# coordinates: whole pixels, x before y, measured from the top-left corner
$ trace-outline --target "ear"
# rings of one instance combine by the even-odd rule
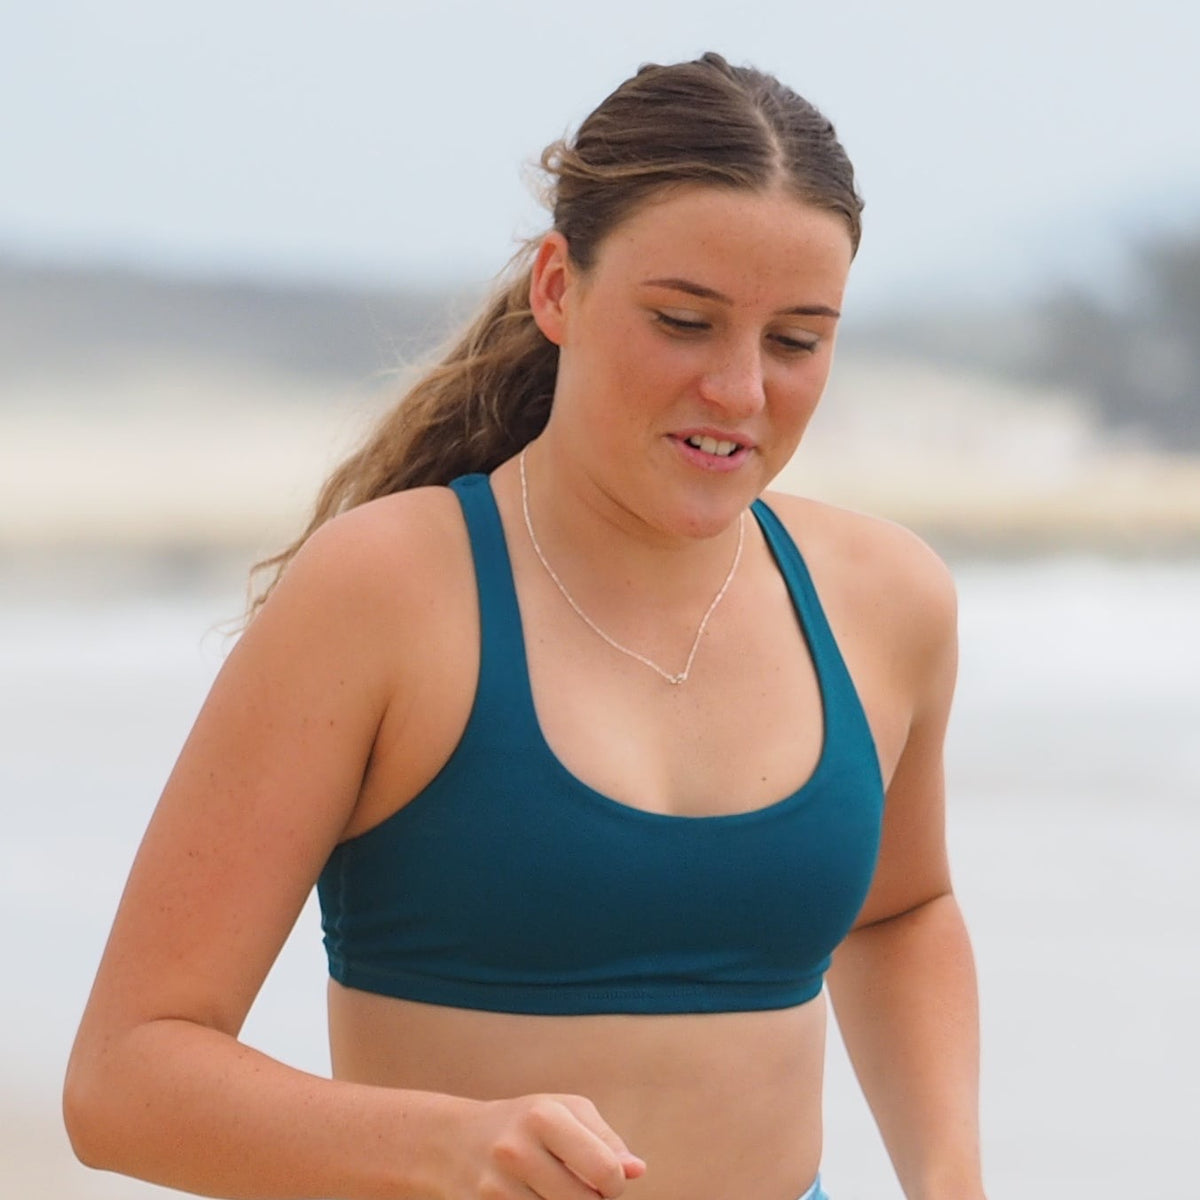
[[[565,337],[567,313],[566,299],[574,274],[565,237],[557,231],[550,231],[543,239],[539,246],[531,268],[530,305],[535,322],[546,338],[555,345],[562,345]]]

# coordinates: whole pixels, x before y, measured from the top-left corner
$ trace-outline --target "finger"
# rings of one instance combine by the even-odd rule
[[[646,1171],[646,1163],[628,1148],[623,1139],[605,1122],[592,1102],[583,1097],[565,1096],[560,1100],[577,1118],[580,1122],[604,1143],[615,1155],[626,1179],[640,1178]]]
[[[623,1158],[628,1155],[623,1146],[618,1150],[591,1128],[584,1124],[574,1112],[564,1106],[559,1106],[564,1120],[545,1120],[539,1131],[540,1138],[547,1151],[592,1192],[607,1198],[615,1198],[623,1192],[626,1179]]]
[[[597,1200],[597,1196],[606,1194],[596,1189],[546,1147],[526,1164],[524,1176],[529,1188],[541,1200]]]

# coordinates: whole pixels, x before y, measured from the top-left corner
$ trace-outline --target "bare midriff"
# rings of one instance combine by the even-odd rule
[[[541,1092],[584,1095],[647,1166],[645,1177],[630,1184],[626,1194],[641,1200],[753,1198],[757,1200],[794,1200],[810,1185],[818,1169],[821,1152],[821,1091],[825,1029],[825,997],[789,1009],[715,1014],[544,1016],[487,1012],[435,1006],[366,993],[329,983],[330,1040],[334,1075],[347,1080],[489,1100]]]

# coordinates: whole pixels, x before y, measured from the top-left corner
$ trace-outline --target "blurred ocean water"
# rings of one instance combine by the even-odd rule
[[[1200,922],[1200,562],[1130,562],[1066,557],[959,565],[963,667],[949,750],[952,843],[957,887],[976,942],[983,997],[985,1146],[993,1200],[1183,1194],[1200,1113],[1200,964],[1196,933]],[[5,987],[0,993],[0,1119],[0,1128],[0,1193],[89,1198],[165,1193],[77,1168],[58,1129],[57,1092],[69,1044],[141,830],[227,644],[213,626],[240,609],[240,579],[187,590],[14,589],[0,598],[0,903],[6,916]],[[309,905],[244,1030],[247,1040],[297,1066],[324,1072],[324,967],[315,912]],[[829,1056],[827,1181],[836,1200],[882,1200],[900,1195],[836,1041]]]

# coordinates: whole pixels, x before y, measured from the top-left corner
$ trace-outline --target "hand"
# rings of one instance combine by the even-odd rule
[[[598,1196],[611,1200],[622,1195],[627,1181],[642,1176],[646,1164],[630,1152],[620,1137],[608,1126],[589,1099],[572,1095],[533,1095],[504,1100],[473,1103],[471,1117],[460,1142],[458,1185],[453,1200],[530,1200],[531,1195],[543,1200],[594,1200]]]

